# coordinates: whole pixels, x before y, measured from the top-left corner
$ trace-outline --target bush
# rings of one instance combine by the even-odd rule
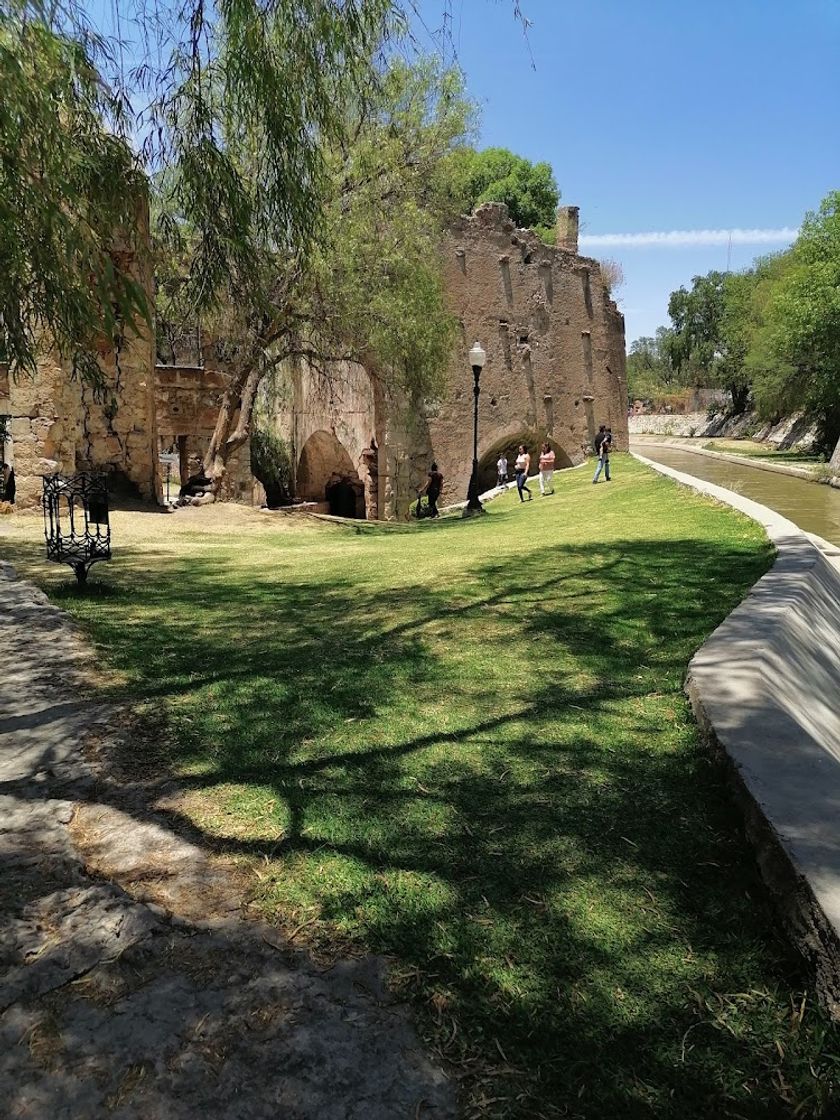
[[[274,433],[258,429],[252,433],[250,443],[251,471],[264,487],[268,508],[275,508],[291,503],[292,463],[288,448],[284,440]]]

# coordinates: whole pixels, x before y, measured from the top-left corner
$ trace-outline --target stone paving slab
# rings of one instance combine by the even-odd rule
[[[275,929],[240,920],[236,885],[209,853],[175,833],[158,804],[143,803],[143,788],[121,788],[86,757],[84,746],[95,738],[100,758],[118,733],[115,709],[85,699],[90,653],[66,615],[0,561],[0,602],[5,658],[0,691],[0,1115],[41,1120],[398,1120],[451,1120],[455,1115],[455,1087],[423,1051],[405,1008],[395,1004],[387,991],[387,961],[373,957],[345,961],[325,971],[283,942]]]

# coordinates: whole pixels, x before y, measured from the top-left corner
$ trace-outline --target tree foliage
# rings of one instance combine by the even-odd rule
[[[438,169],[469,130],[473,111],[456,72],[442,72],[434,62],[422,60],[413,65],[395,61],[377,76],[377,80],[345,102],[343,128],[325,143],[321,154],[325,179],[318,234],[305,253],[291,253],[286,246],[264,246],[251,263],[251,296],[231,277],[229,291],[202,315],[205,336],[226,339],[226,363],[231,379],[204,465],[214,481],[222,478],[228,456],[247,436],[258,386],[265,374],[291,357],[304,359],[327,377],[335,374],[335,362],[360,361],[388,392],[397,388],[414,396],[434,395],[451,351],[454,324],[446,305],[438,249],[443,227],[454,216],[452,194],[443,188]],[[177,267],[161,290],[166,319],[197,314],[190,283],[177,281]],[[258,180],[249,189],[259,194]]]
[[[252,473],[264,487],[269,508],[276,508],[291,503],[292,471],[292,462],[288,447],[283,439],[274,432],[257,426],[250,435],[250,465]]]
[[[824,199],[818,211],[806,213],[799,236],[789,253],[766,266],[757,287],[748,369],[755,383],[757,400],[765,413],[804,409],[819,422],[827,450],[840,438],[840,191],[833,192]]]
[[[685,383],[673,365],[671,358],[671,332],[668,328],[659,327],[654,337],[644,336],[634,340],[629,349],[626,366],[627,374],[628,394],[631,400],[648,400],[681,387]]]
[[[124,136],[128,117],[122,97],[102,82],[96,60],[106,50],[104,42],[89,32],[74,39],[51,29],[32,5],[9,0],[0,7],[0,338],[0,353],[10,364],[13,374],[32,371],[42,349],[54,345],[75,371],[97,384],[100,376],[95,354],[103,339],[111,342],[124,326],[150,317],[143,290],[127,267],[128,256],[117,249],[140,250],[130,237],[145,204],[145,181]]]
[[[698,385],[723,387],[729,392],[735,411],[744,411],[749,397],[750,386],[743,365],[745,347],[739,309],[746,283],[742,277],[713,270],[704,276],[694,276],[690,290],[683,287],[672,293],[667,307],[673,325],[669,338],[670,359],[674,367],[686,380]]]
[[[483,202],[500,202],[505,204],[513,221],[520,227],[533,229],[553,243],[556,210],[560,195],[551,166],[546,162],[534,163],[503,148],[490,148],[478,151],[465,147],[453,155],[448,171],[451,177],[453,194],[458,200],[462,210],[467,213]]]
[[[685,383],[727,388],[737,412],[751,400],[761,418],[772,420],[793,412],[802,412],[818,424],[824,451],[830,452],[840,438],[840,190],[826,196],[817,211],[807,213],[796,241],[789,250],[756,260],[751,268],[726,274],[716,271],[693,278],[690,290],[683,287],[672,293],[668,308],[673,327],[663,338],[671,366]],[[629,380],[640,375],[665,377],[665,368],[657,361],[645,366],[649,340],[640,339],[628,357]]]

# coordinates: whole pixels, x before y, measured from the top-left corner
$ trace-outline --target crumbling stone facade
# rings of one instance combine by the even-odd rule
[[[404,517],[434,458],[445,476],[444,502],[465,498],[472,463],[473,379],[467,354],[471,344],[480,340],[487,354],[479,401],[479,455],[481,488],[493,485],[498,454],[506,450],[510,463],[518,442],[528,445],[534,461],[543,439],[554,447],[559,468],[583,462],[601,422],[612,427],[616,449],[628,449],[624,321],[605,287],[598,261],[577,254],[578,208],[562,206],[558,213],[557,247],[547,247],[533,232],[516,229],[502,204],[488,203],[461,220],[445,239],[443,250],[445,279],[451,307],[459,322],[459,336],[439,401],[415,402],[389,393],[384,382],[358,365],[335,368],[328,382],[302,364],[291,371],[292,403],[278,413],[277,424],[293,447],[300,496],[318,501],[332,472],[360,480],[366,487],[366,515],[394,519]],[[317,446],[318,470],[311,466]]]
[[[479,419],[480,485],[492,485],[498,453],[505,449],[510,461],[517,443],[526,443],[534,458],[543,439],[553,444],[559,467],[580,463],[590,448],[599,423],[611,424],[617,449],[627,449],[626,387],[623,319],[606,291],[598,262],[577,254],[578,209],[564,206],[558,212],[557,247],[547,247],[533,232],[516,229],[502,204],[489,203],[459,222],[442,244],[444,274],[451,308],[459,322],[459,335],[438,401],[413,401],[389,388],[388,379],[351,362],[332,366],[326,377],[301,362],[289,369],[290,397],[274,409],[274,423],[292,447],[297,495],[326,509],[327,489],[339,479],[355,489],[359,517],[403,519],[434,458],[445,476],[444,502],[465,497],[471,469],[473,397],[468,349],[479,340],[488,354],[481,380]],[[42,474],[100,468],[125,478],[145,499],[162,500],[159,451],[176,448],[180,456],[180,477],[191,474],[210,439],[227,376],[223,369],[207,369],[203,364],[157,365],[151,328],[125,339],[118,352],[103,347],[101,361],[109,391],[99,401],[57,362],[44,360],[35,379],[0,385],[0,415],[10,415],[11,446],[5,451],[16,467],[19,506],[38,504]],[[232,456],[222,498],[257,503],[263,495],[251,476],[248,444]],[[151,274],[137,261],[137,274],[151,296]]]
[[[17,486],[16,502],[19,508],[32,508],[40,503],[42,476],[97,469],[109,472],[144,499],[157,500],[161,494],[153,388],[154,368],[154,341],[151,329],[145,329],[125,337],[118,351],[104,345],[99,355],[105,381],[105,392],[95,396],[91,387],[72,377],[70,369],[55,355],[45,355],[38,365],[37,375],[0,381],[0,414],[10,417],[7,423],[9,437],[3,455],[14,467]]]
[[[154,387],[154,401],[159,444],[163,450],[173,449],[179,456],[178,476],[182,482],[199,469],[217,420],[220,401],[226,386],[227,374],[200,366],[167,366],[158,364],[155,370]],[[227,473],[222,486],[221,499],[251,503],[259,499],[260,493],[250,470],[250,446],[247,442],[229,457]]]

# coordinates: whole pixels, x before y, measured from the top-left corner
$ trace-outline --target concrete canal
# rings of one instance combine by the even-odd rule
[[[796,477],[766,471],[750,465],[715,459],[686,449],[659,445],[639,440],[631,442],[631,449],[656,462],[732,490],[767,506],[791,520],[807,532],[816,534],[840,547],[840,490]]]

